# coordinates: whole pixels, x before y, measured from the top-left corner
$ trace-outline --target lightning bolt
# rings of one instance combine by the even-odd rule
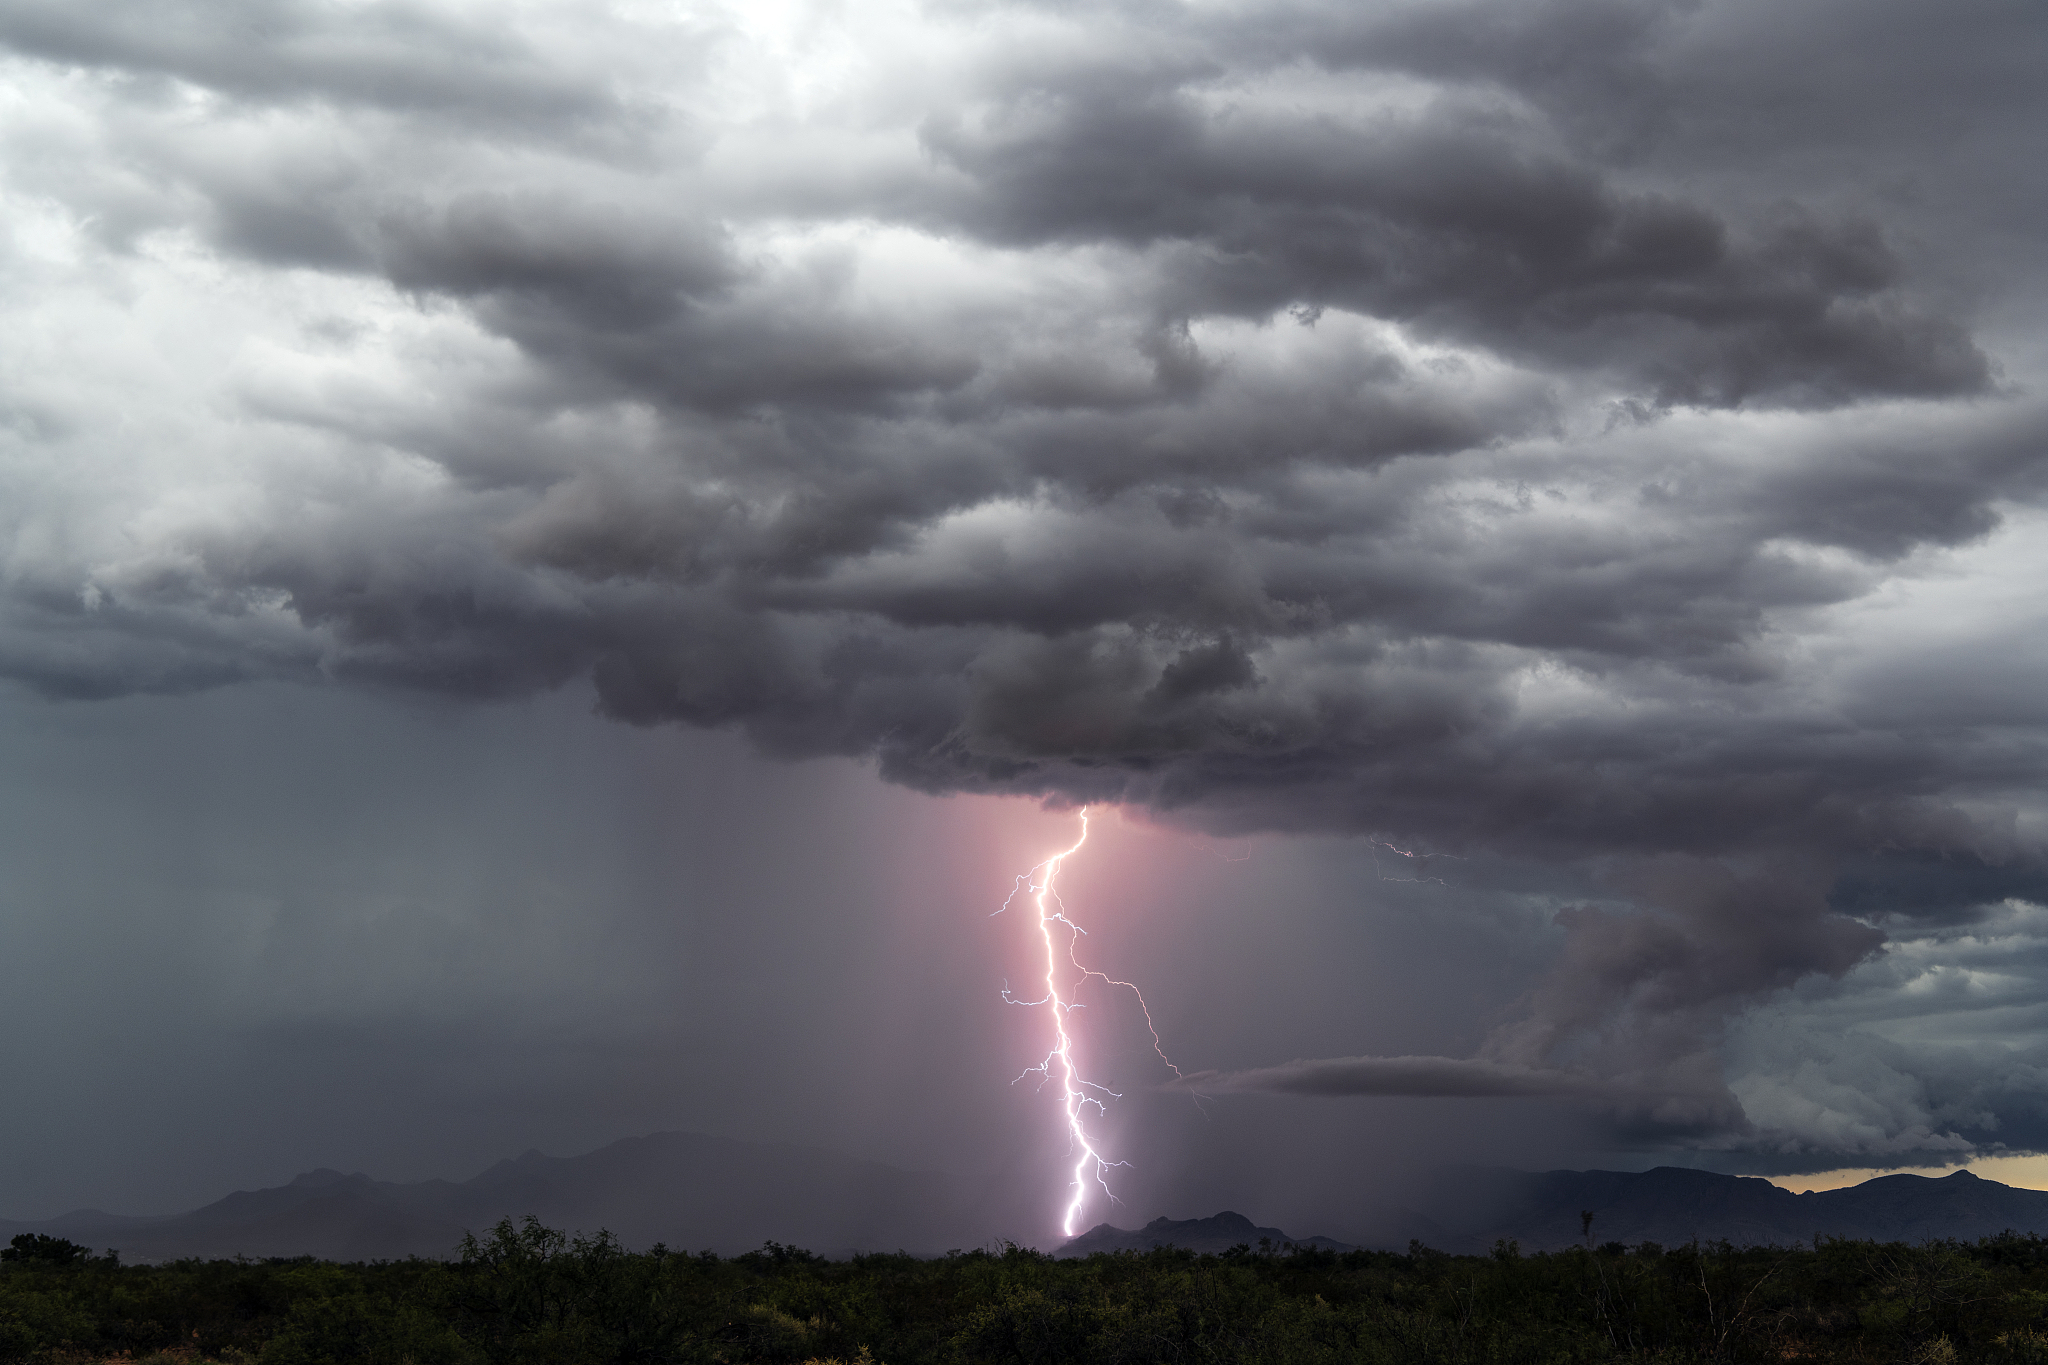
[[[1070,1146],[1075,1158],[1069,1198],[1060,1224],[1066,1237],[1074,1236],[1092,1184],[1099,1187],[1112,1203],[1117,1201],[1107,1182],[1107,1171],[1129,1163],[1110,1160],[1100,1152],[1083,1121],[1091,1105],[1099,1116],[1107,1113],[1105,1099],[1121,1098],[1121,1094],[1084,1078],[1075,1059],[1072,1012],[1083,1007],[1073,994],[1089,979],[1130,990],[1139,1002],[1155,1051],[1177,1077],[1182,1074],[1166,1055],[1148,1006],[1137,986],[1083,966],[1077,958],[1078,941],[1086,932],[1070,918],[1054,884],[1063,866],[1087,841],[1089,826],[1088,807],[1079,811],[1080,833],[1073,846],[1051,856],[1017,877],[1011,893],[995,914],[1005,912],[1022,896],[1034,906],[1046,959],[1044,995],[1036,1000],[1018,999],[1006,985],[1001,995],[1007,1003],[1048,1007],[1054,1031],[1050,1049],[1040,1064],[1025,1069],[1016,1080],[1035,1074],[1041,1077],[1040,1088],[1057,1080]],[[1063,977],[1072,982],[1063,990]]]
[[[1376,876],[1380,881],[1416,883],[1431,882],[1446,886],[1450,885],[1441,877],[1426,874],[1432,859],[1447,858],[1458,861],[1457,855],[1421,853],[1401,848],[1391,843],[1376,839],[1368,839],[1367,844],[1375,865]],[[1402,857],[1420,861],[1420,870],[1424,875],[1412,877],[1387,877],[1380,868],[1377,851],[1381,847]]]

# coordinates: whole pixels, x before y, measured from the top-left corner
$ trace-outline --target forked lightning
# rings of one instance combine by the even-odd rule
[[[1090,977],[1110,986],[1130,989],[1141,1007],[1155,1051],[1177,1077],[1182,1073],[1166,1056],[1145,1000],[1136,986],[1082,966],[1077,957],[1078,938],[1086,933],[1068,915],[1054,884],[1065,861],[1086,844],[1089,827],[1088,808],[1079,811],[1080,835],[1072,846],[1049,857],[1017,877],[1012,893],[995,914],[1008,910],[1019,896],[1027,896],[1037,912],[1039,929],[1046,955],[1045,994],[1037,1000],[1019,1000],[1006,986],[1002,996],[1008,1003],[1048,1007],[1053,1024],[1053,1042],[1043,1061],[1017,1077],[1040,1074],[1042,1084],[1058,1080],[1069,1139],[1075,1156],[1070,1195],[1060,1224],[1066,1237],[1075,1235],[1091,1184],[1100,1186],[1106,1198],[1116,1202],[1105,1177],[1108,1169],[1129,1164],[1104,1158],[1088,1132],[1083,1116],[1090,1105],[1100,1114],[1106,1113],[1105,1098],[1121,1098],[1119,1093],[1084,1079],[1075,1060],[1071,1013],[1080,1007],[1073,994]],[[1064,956],[1059,948],[1062,935],[1066,941]]]

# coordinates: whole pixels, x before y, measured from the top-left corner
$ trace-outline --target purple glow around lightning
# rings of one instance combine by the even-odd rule
[[[1108,1169],[1129,1164],[1105,1158],[1086,1128],[1085,1115],[1091,1105],[1098,1114],[1106,1114],[1105,1099],[1122,1096],[1083,1077],[1076,1060],[1072,1013],[1081,1007],[1074,994],[1091,977],[1109,986],[1129,989],[1139,1001],[1155,1051],[1177,1077],[1182,1073],[1165,1055],[1146,1002],[1136,986],[1082,966],[1077,959],[1078,939],[1086,933],[1070,918],[1054,884],[1065,861],[1080,851],[1088,839],[1088,809],[1079,811],[1080,833],[1073,845],[1045,859],[1017,877],[1011,894],[995,914],[1001,914],[1024,896],[1034,908],[1046,957],[1045,994],[1037,1000],[1019,1000],[1006,986],[1002,997],[1009,1003],[1049,1009],[1053,1036],[1046,1058],[1017,1077],[1039,1074],[1042,1086],[1057,1082],[1070,1148],[1075,1157],[1068,1201],[1061,1220],[1063,1234],[1074,1237],[1091,1186],[1099,1186],[1106,1198],[1116,1203],[1107,1181]]]

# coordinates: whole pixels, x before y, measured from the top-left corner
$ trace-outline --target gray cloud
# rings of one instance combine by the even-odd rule
[[[1563,1100],[1582,1102],[1603,1116],[1610,1139],[1637,1145],[1690,1145],[1701,1141],[1740,1142],[1755,1132],[1743,1108],[1711,1072],[1690,1078],[1680,1069],[1664,1066],[1652,1085],[1580,1071],[1525,1066],[1484,1059],[1429,1056],[1365,1057],[1303,1060],[1243,1071],[1191,1073],[1174,1087],[1209,1096],[1257,1093],[1325,1098],[1381,1098]],[[1690,1088],[1677,1088],[1688,1079],[1704,1082]]]
[[[1178,1085],[1204,1094],[1249,1091],[1330,1096],[1503,1097],[1593,1097],[1613,1094],[1613,1083],[1587,1074],[1516,1066],[1483,1060],[1420,1056],[1362,1057],[1304,1060],[1239,1072],[1192,1072]]]
[[[379,3],[341,12],[312,3],[114,4],[88,10],[26,0],[0,12],[0,39],[19,52],[78,67],[170,78],[246,101],[285,104],[325,101],[412,113],[467,113],[494,123],[511,119],[535,132],[618,118],[623,110],[598,73],[569,70],[505,28],[427,4]]]
[[[1024,6],[876,16],[867,32],[785,31],[741,14],[680,28],[540,9],[489,28],[439,7],[0,8],[0,38],[31,97],[6,127],[9,201],[44,214],[3,262],[39,350],[6,367],[7,560],[0,572],[0,671],[59,698],[193,690],[251,678],[335,680],[494,700],[588,681],[604,714],[631,723],[737,727],[772,754],[871,756],[887,778],[923,789],[1123,801],[1211,830],[1333,831],[1550,869],[1573,889],[1544,903],[1561,945],[1549,974],[1451,1077],[1589,1077],[1701,1106],[1667,1131],[1755,1143],[1724,1076],[1732,1022],[1811,981],[1858,980],[1898,914],[1955,920],[2040,883],[2041,718],[2008,688],[1926,673],[1944,610],[1910,603],[1947,575],[2017,582],[2047,450],[2038,348],[2008,322],[2044,281],[2011,229],[2042,124],[2037,91],[2007,79],[2020,7],[1983,5],[1932,33],[1902,5],[1829,29],[1831,88],[1782,53],[1813,51],[1818,21],[1761,7],[1567,4],[1067,13]],[[2024,675],[1990,626],[1960,642],[1976,679]],[[1901,103],[1941,122],[1941,140],[1906,133]],[[1876,76],[1916,52],[1910,93]]]
[[[1987,361],[1953,320],[1919,314],[1897,295],[1899,264],[1872,222],[1826,222],[1794,210],[1738,233],[1707,208],[1665,195],[1616,192],[1596,170],[1527,140],[1493,108],[1433,109],[1356,124],[1205,111],[1174,89],[1149,91],[1127,71],[1108,71],[1075,86],[1027,85],[969,129],[945,124],[927,130],[927,142],[983,192],[969,222],[999,240],[1115,240],[1138,246],[1169,244],[1174,289],[1160,303],[1180,313],[1264,316],[1288,304],[1349,307],[1534,361],[1617,372],[1665,403],[1732,405],[1752,401],[1824,405],[1882,394],[1933,395],[1980,391],[1988,381]]]

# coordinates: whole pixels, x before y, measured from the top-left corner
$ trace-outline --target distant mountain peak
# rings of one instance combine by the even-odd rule
[[[1573,1171],[1527,1172],[1477,1168],[1448,1168],[1419,1201],[1443,1227],[1442,1249],[1476,1253],[1505,1238],[1528,1250],[1555,1250],[1583,1244],[1583,1212],[1592,1211],[1595,1241],[1668,1245],[1726,1240],[1738,1245],[1800,1245],[1817,1236],[1913,1243],[1936,1237],[1972,1240],[2012,1229],[2023,1233],[2048,1231],[2048,1192],[2013,1188],[1960,1169],[1938,1178],[1901,1172],[1872,1178],[1854,1186],[1794,1193],[1762,1179],[1661,1166],[1647,1172]]]
[[[1261,1231],[1248,1217],[1233,1211],[1224,1211],[1205,1219],[1176,1221],[1163,1216],[1146,1225],[1145,1232],[1161,1231],[1185,1228],[1214,1230],[1218,1232],[1237,1231],[1256,1234]]]
[[[19,1232],[38,1232],[101,1245],[112,1235],[132,1262],[183,1257],[312,1255],[341,1260],[450,1256],[466,1233],[482,1233],[504,1218],[538,1217],[547,1226],[573,1232],[610,1231],[628,1246],[676,1245],[738,1253],[770,1239],[827,1254],[905,1249],[933,1253],[957,1237],[958,1213],[939,1179],[819,1149],[799,1149],[685,1132],[628,1139],[573,1157],[550,1157],[531,1149],[467,1181],[385,1182],[328,1168],[305,1171],[282,1186],[234,1193],[187,1213],[140,1220],[84,1212],[34,1223],[0,1222],[0,1243]]]
[[[1253,1246],[1263,1241],[1275,1247],[1288,1245],[1344,1251],[1354,1249],[1347,1244],[1323,1237],[1297,1238],[1277,1228],[1261,1227],[1236,1211],[1224,1211],[1207,1218],[1176,1220],[1161,1216],[1136,1232],[1101,1223],[1055,1250],[1055,1256],[1072,1257],[1120,1251],[1146,1251],[1167,1246],[1213,1255],[1240,1246]]]

